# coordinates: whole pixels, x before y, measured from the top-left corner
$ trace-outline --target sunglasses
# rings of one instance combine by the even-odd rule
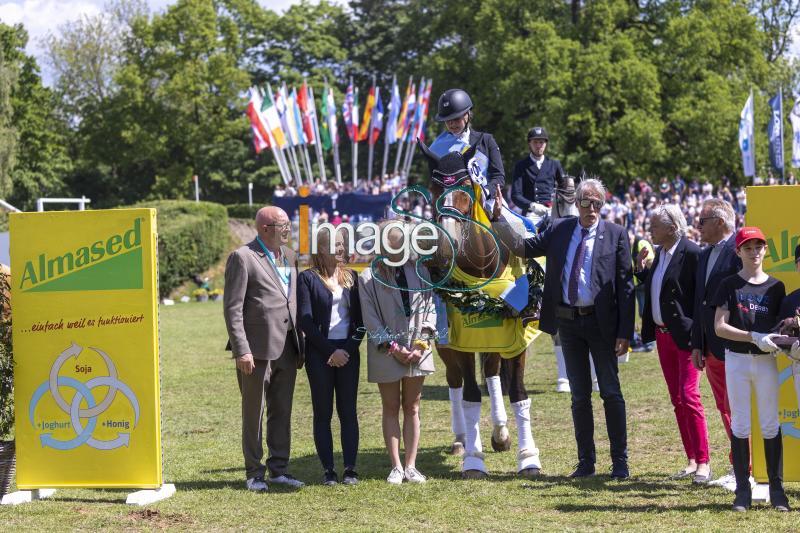
[[[578,203],[580,207],[585,208],[593,207],[595,210],[599,211],[605,203],[598,200],[582,199]]]
[[[707,217],[699,218],[697,222],[698,226],[698,227],[702,227],[707,220],[715,219],[721,217],[715,216],[711,216]]]

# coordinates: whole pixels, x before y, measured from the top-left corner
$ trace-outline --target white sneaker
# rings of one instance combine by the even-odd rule
[[[247,490],[257,492],[268,492],[268,487],[262,476],[247,479],[246,484]]]
[[[395,466],[391,471],[388,477],[387,476],[387,481],[391,484],[401,484],[405,476],[403,470]]]
[[[413,483],[425,483],[428,479],[422,474],[414,467],[407,467],[405,470],[405,477],[408,482]]]
[[[729,486],[733,486],[735,490],[735,477],[731,469],[731,471],[717,479],[713,480],[708,483],[709,486],[719,486],[727,489]]]
[[[556,392],[559,393],[570,393],[571,391],[570,387],[569,382],[568,380],[564,380],[560,379],[557,381]]]
[[[298,480],[292,476],[288,474],[284,474],[276,477],[271,477],[268,479],[269,483],[285,485],[292,488],[300,488],[304,487],[304,483]]]

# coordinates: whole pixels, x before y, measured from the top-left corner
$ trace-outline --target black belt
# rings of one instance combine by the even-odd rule
[[[556,313],[562,318],[574,319],[575,316],[587,316],[591,315],[595,313],[595,305],[585,306],[572,306],[564,304],[560,304],[559,309],[560,313]]]

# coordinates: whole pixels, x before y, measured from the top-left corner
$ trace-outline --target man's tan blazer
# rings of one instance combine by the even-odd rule
[[[225,269],[224,313],[229,339],[228,347],[236,358],[251,352],[254,359],[275,360],[282,355],[287,338],[294,342],[298,358],[298,367],[303,363],[302,336],[296,326],[297,257],[294,252],[282,246],[281,252],[290,267],[290,279],[288,297],[277,271],[257,241],[253,240],[230,254]]]

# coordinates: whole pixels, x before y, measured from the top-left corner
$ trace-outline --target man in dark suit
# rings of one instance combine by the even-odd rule
[[[646,267],[649,250],[643,249],[636,259],[637,277],[644,281],[645,302],[642,319],[642,338],[644,342],[656,342],[659,359],[677,421],[679,431],[688,462],[686,467],[673,475],[673,479],[693,478],[694,483],[702,484],[710,482],[709,451],[707,425],[699,388],[700,371],[693,366],[691,358],[691,331],[693,322],[696,276],[700,248],[686,238],[687,224],[679,206],[665,203],[654,210],[650,219],[650,231],[653,243],[658,246],[652,265]]]
[[[627,353],[633,333],[635,309],[631,259],[627,232],[621,226],[601,220],[599,215],[606,193],[604,186],[598,179],[586,179],[579,184],[576,193],[580,217],[558,219],[542,233],[525,241],[525,256],[530,257],[546,256],[547,264],[539,329],[547,333],[560,334],[572,396],[572,411],[579,461],[571,477],[584,477],[594,475],[596,458],[594,440],[594,423],[591,403],[592,385],[589,358],[593,360],[603,401],[613,464],[611,475],[614,479],[628,479],[626,413],[618,375],[618,357]],[[501,213],[496,206],[493,213],[495,220]],[[505,240],[503,228],[497,228],[501,238]]]
[[[697,271],[692,334],[692,362],[701,372],[704,368],[727,435],[731,437],[730,421],[731,415],[727,392],[725,369],[725,355],[723,342],[716,334],[714,328],[714,318],[716,309],[711,302],[722,280],[742,269],[742,263],[735,250],[735,214],[731,205],[726,201],[719,199],[710,199],[703,202],[698,220],[698,226],[702,242],[708,245],[700,254]],[[717,485],[735,482],[731,473],[711,483]]]
[[[542,217],[548,213],[552,205],[557,184],[561,182],[564,172],[559,161],[545,156],[545,152],[549,141],[548,132],[542,126],[535,126],[529,131],[527,136],[530,154],[515,164],[512,176],[512,189],[511,198],[514,204],[522,210],[524,214]]]
[[[297,369],[303,366],[303,345],[296,324],[297,259],[295,254],[285,246],[289,238],[290,224],[287,214],[278,207],[263,207],[256,215],[257,238],[232,252],[228,258],[225,271],[224,314],[231,349],[236,362],[237,374],[242,400],[242,443],[248,490],[263,492],[268,490],[267,481],[298,488],[304,485],[287,473],[290,452],[291,412]],[[261,461],[263,456],[262,429],[265,402],[267,414],[267,444],[269,452],[266,467]],[[268,469],[270,475],[268,480],[264,479]]]
[[[440,96],[437,106],[437,114],[434,119],[438,122],[444,122],[447,131],[463,143],[476,148],[476,152],[480,154],[473,159],[476,163],[483,159],[486,165],[485,172],[486,183],[481,183],[491,198],[494,194],[497,185],[505,186],[505,173],[500,150],[494,138],[491,134],[476,131],[471,129],[473,104],[469,95],[461,89],[449,89]],[[470,164],[470,172],[474,174],[472,179],[476,179],[475,169]]]

